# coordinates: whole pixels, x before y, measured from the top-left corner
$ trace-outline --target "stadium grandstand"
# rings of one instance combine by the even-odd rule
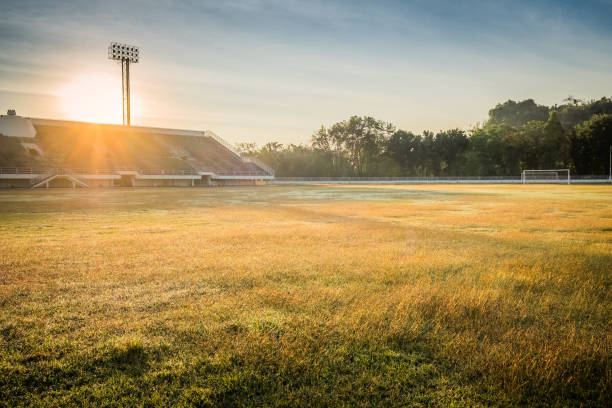
[[[210,131],[195,131],[135,126],[127,126],[19,117],[12,109],[5,115],[0,115],[0,187],[44,188],[53,187],[108,187],[123,186],[127,187],[249,185],[264,183],[274,178],[274,170],[255,158],[242,157],[225,141]]]

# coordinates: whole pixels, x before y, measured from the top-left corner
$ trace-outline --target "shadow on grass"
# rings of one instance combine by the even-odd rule
[[[143,375],[149,369],[150,361],[153,360],[159,361],[161,359],[164,347],[145,347],[142,342],[135,340],[131,340],[125,343],[113,345],[107,345],[101,349],[98,356],[92,360],[92,364],[88,367],[90,371],[97,371],[102,373],[118,371],[133,376]]]
[[[70,353],[64,356],[51,351],[46,352],[29,346],[30,351],[19,353],[20,357],[11,361],[3,360],[0,365],[0,400],[11,406],[17,406],[17,400],[26,405],[47,405],[38,400],[46,394],[53,394],[57,396],[69,390],[73,391],[83,387],[87,388],[127,377],[136,380],[148,373],[152,364],[161,361],[163,354],[167,351],[167,347],[162,345],[151,346],[143,344],[140,340],[130,340],[122,343],[105,345],[92,351],[81,353]]]

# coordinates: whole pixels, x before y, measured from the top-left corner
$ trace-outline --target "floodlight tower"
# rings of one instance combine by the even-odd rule
[[[130,82],[129,67],[130,63],[139,63],[139,48],[135,46],[113,42],[112,41],[108,48],[108,58],[112,60],[120,61],[122,65],[122,97],[123,119],[123,125],[130,126]]]

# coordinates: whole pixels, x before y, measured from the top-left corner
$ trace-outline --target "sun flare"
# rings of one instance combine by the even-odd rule
[[[121,89],[121,78],[103,74],[92,74],[79,75],[70,82],[60,88],[59,93],[62,108],[68,119],[73,120],[102,123],[111,123],[122,124]],[[132,115],[133,117],[138,105],[138,98],[132,95]]]

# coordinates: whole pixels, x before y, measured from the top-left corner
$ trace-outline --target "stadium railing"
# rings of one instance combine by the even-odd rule
[[[264,163],[260,160],[255,157],[251,156],[243,156],[242,158],[244,162],[251,163],[252,163],[259,167],[271,176],[275,176],[275,171],[269,166]]]
[[[480,183],[521,184],[521,176],[493,176],[435,177],[431,177],[275,177],[274,183],[374,183],[430,183],[471,183],[475,184]],[[599,184],[612,183],[609,176],[591,175],[573,175],[570,181],[580,183],[595,183]]]
[[[213,139],[223,146],[228,150],[237,156],[240,157],[240,155],[232,145],[228,142],[213,132],[208,130],[206,130],[205,132],[204,130],[204,135],[209,137]]]
[[[52,172],[56,174],[103,175],[116,175],[122,171],[132,171],[144,175],[196,175],[201,171],[211,172],[221,176],[240,176],[259,177],[270,176],[264,170],[255,172],[251,171],[229,171],[216,168],[184,169],[143,169],[131,167],[118,167],[111,169],[77,168],[28,167],[0,167],[0,174],[4,175],[23,174],[40,175]],[[470,183],[486,182],[509,183],[521,183],[521,176],[468,176],[464,177],[275,177],[276,182],[282,183],[299,182],[379,182],[403,182],[432,183],[438,182],[459,183],[463,182]],[[572,175],[572,182],[595,183],[612,183],[608,175]]]
[[[24,167],[0,167],[0,174],[38,174],[43,173],[49,169],[40,168]]]
[[[258,172],[238,171],[216,171],[215,173],[216,175],[225,176],[253,176],[251,177],[259,176],[264,177],[269,175],[262,171],[263,172]]]
[[[488,177],[484,176],[468,176],[464,177],[277,177],[277,181],[374,181],[420,181],[424,182],[431,181],[512,181],[512,182],[521,180],[521,176],[492,176]]]
[[[61,168],[47,167],[43,168],[25,167],[0,167],[0,174],[8,175],[21,174],[27,174],[36,175],[52,173],[57,174],[95,175],[116,175],[120,172],[125,172],[129,171],[144,175],[198,175],[198,171],[210,171],[218,175],[235,176],[267,176],[264,171],[259,172],[245,171],[227,171],[212,169],[189,170],[185,169],[143,169],[131,167],[119,167],[111,169],[75,168]]]

